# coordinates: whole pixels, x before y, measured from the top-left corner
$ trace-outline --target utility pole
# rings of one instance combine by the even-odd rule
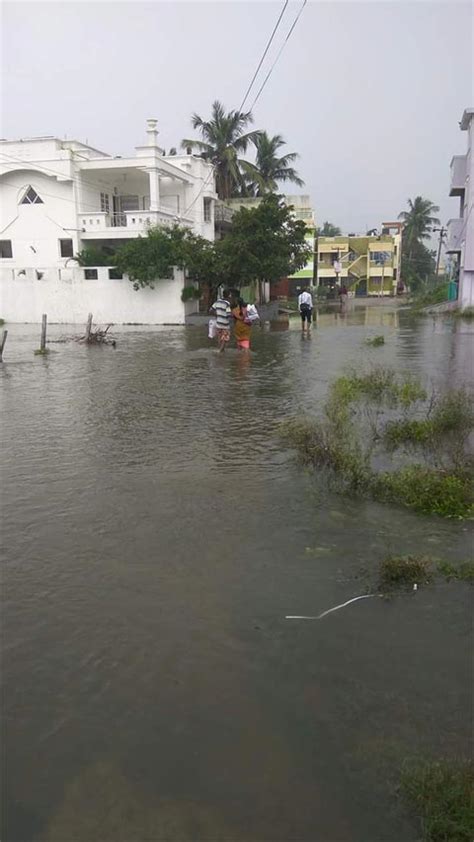
[[[431,229],[435,232],[439,232],[439,241],[437,257],[436,266],[436,280],[438,276],[441,254],[441,251],[443,243],[444,238],[446,234],[447,230],[443,225],[441,228],[436,228]]]

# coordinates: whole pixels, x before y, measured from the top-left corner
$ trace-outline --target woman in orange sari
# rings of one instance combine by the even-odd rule
[[[251,324],[247,319],[247,306],[243,299],[239,297],[237,306],[232,309],[232,313],[234,320],[234,328],[238,351],[250,351],[250,346]]]

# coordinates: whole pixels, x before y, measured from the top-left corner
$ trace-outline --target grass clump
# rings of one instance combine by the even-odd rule
[[[467,390],[454,390],[441,397],[433,397],[423,419],[410,417],[415,411],[419,413],[418,403],[427,399],[427,393],[416,380],[398,378],[393,370],[379,367],[362,374],[354,373],[338,378],[332,385],[320,419],[288,422],[281,431],[288,445],[295,447],[306,464],[327,468],[332,479],[337,481],[339,491],[363,494],[377,500],[409,507],[420,513],[437,515],[450,518],[467,518],[473,511],[472,485],[467,468],[470,463],[466,448],[468,438],[474,427],[474,414]],[[394,471],[377,472],[372,466],[372,457],[378,447],[380,457],[404,445],[421,446],[426,463],[410,465]],[[402,410],[403,416],[387,422],[386,415],[395,409]],[[385,454],[380,452],[381,445],[385,447]]]
[[[437,568],[439,573],[449,580],[453,579],[467,582],[474,583],[474,562],[470,561],[465,561],[455,565],[450,562],[442,561],[438,563]]]
[[[0,326],[3,326],[5,324],[5,320],[2,318],[0,318]]]
[[[431,560],[425,557],[408,555],[400,557],[389,557],[383,560],[380,565],[380,576],[378,586],[381,591],[396,589],[403,587],[412,587],[415,583],[419,584],[424,582],[428,582],[432,578],[431,565]]]
[[[471,761],[457,760],[437,762],[427,762],[403,769],[401,779],[401,792],[408,802],[415,810],[419,818],[424,842],[471,842],[474,837],[474,801],[472,797],[474,781],[474,767]]]
[[[468,320],[474,320],[474,307],[473,306],[460,309],[460,308],[453,311],[453,315],[457,318]]]
[[[365,344],[370,347],[377,347],[381,346],[385,344],[385,339],[383,335],[378,335],[372,338],[368,338],[365,340]]]
[[[34,351],[34,355],[44,356],[48,354],[49,353],[49,349],[43,348],[45,349],[38,349]]]
[[[456,518],[461,519],[469,517],[473,512],[473,502],[472,483],[468,475],[460,473],[446,471],[421,465],[412,465],[393,472],[385,472],[374,476],[372,483],[372,493],[375,498],[385,502],[390,502],[409,507],[422,514],[434,514],[449,518]]]
[[[370,371],[361,375],[356,373],[338,378],[333,384],[329,401],[334,400],[348,404],[365,398],[376,403],[385,404],[393,407],[400,405],[406,408],[415,402],[426,399],[426,392],[415,380],[407,379],[400,382],[391,368],[375,367]]]
[[[430,287],[424,287],[414,293],[410,301],[412,308],[416,311],[428,307],[443,303],[448,300],[449,288],[449,282],[443,282]]]

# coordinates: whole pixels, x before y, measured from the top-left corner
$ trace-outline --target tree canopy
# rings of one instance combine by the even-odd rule
[[[325,221],[322,227],[317,228],[317,235],[320,236],[330,237],[337,236],[341,235],[341,229],[337,226],[328,221]]]
[[[170,228],[154,228],[149,230],[146,237],[139,237],[125,244],[118,250],[115,261],[118,270],[128,276],[136,289],[148,286],[152,287],[159,279],[172,277],[174,267],[185,268],[188,278],[214,289],[221,284],[238,287],[251,282],[274,282],[283,277],[293,274],[305,265],[311,256],[311,249],[305,239],[306,225],[302,222],[294,219],[291,207],[287,207],[278,196],[268,195],[256,208],[242,208],[234,215],[232,227],[228,235],[222,239],[212,242],[194,234],[186,228],[176,225]]]
[[[211,119],[205,120],[195,112],[191,120],[193,128],[199,130],[202,140],[190,139],[183,139],[182,146],[197,150],[205,159],[210,161],[215,167],[216,187],[219,198],[226,199],[236,194],[242,183],[241,165],[243,160],[238,156],[246,152],[248,145],[258,137],[258,131],[247,131],[248,126],[253,122],[253,117],[250,111],[244,112],[233,110],[226,113],[223,104],[216,100],[212,105]]]
[[[212,163],[215,169],[216,187],[219,198],[223,200],[238,196],[262,196],[277,189],[279,183],[291,182],[301,187],[304,183],[292,165],[299,155],[294,152],[281,155],[281,149],[286,144],[281,135],[269,136],[265,131],[248,129],[253,122],[253,113],[234,110],[226,112],[224,105],[216,100],[212,105],[210,120],[206,120],[196,113],[192,115],[191,121],[193,128],[199,130],[201,139],[184,138],[182,142],[183,147],[193,149],[204,158]],[[250,146],[255,147],[256,158],[254,163],[240,156],[247,153]]]
[[[262,196],[275,191],[278,187],[278,183],[289,182],[293,183],[300,187],[304,186],[304,182],[291,164],[299,157],[297,153],[288,153],[279,157],[278,153],[281,147],[285,146],[285,142],[281,135],[275,135],[271,137],[263,130],[253,141],[256,149],[256,160],[254,164],[242,160],[241,167],[247,186],[247,193],[251,195]]]
[[[434,227],[440,225],[440,221],[434,214],[439,213],[439,207],[430,200],[417,195],[414,200],[408,199],[408,210],[402,211],[398,218],[404,221],[402,244],[402,275],[405,281],[414,289],[434,272],[435,262],[432,253],[422,241],[429,239]]]

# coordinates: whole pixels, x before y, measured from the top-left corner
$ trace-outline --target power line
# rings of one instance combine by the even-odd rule
[[[269,71],[250,108],[251,112],[255,106],[269,79],[296,25],[307,3],[307,0],[304,0],[302,5],[278,53],[275,60],[271,66]]]
[[[264,52],[261,58],[240,106],[239,111],[241,111],[245,103],[261,67],[270,47],[288,4],[289,0],[285,0],[285,2],[271,35]]]
[[[111,190],[111,185],[106,182],[100,183],[99,179],[95,183],[76,176],[68,177],[65,174],[40,165],[44,173],[36,170],[31,170],[37,174],[43,175],[49,172],[60,177],[65,181],[74,183],[79,186],[88,185],[96,189],[103,187]],[[80,205],[77,209],[79,215],[83,214],[87,215],[87,207],[90,213],[99,212],[96,204],[87,203],[81,200]],[[40,189],[40,194],[60,201],[72,203],[77,207],[79,203],[74,199],[64,196],[59,196]],[[34,162],[8,156],[4,153],[0,151],[0,155],[8,157],[10,161],[25,164],[30,164],[30,171]],[[18,189],[18,185],[2,179],[2,183],[8,186]],[[151,212],[150,209],[137,209],[135,213],[144,213]],[[192,205],[182,214],[175,213],[176,216],[186,216]],[[174,212],[169,206],[163,205],[162,207]]]

